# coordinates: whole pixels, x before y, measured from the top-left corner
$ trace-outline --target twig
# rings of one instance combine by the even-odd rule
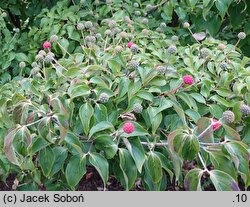
[[[168,143],[156,143],[152,145],[156,146],[160,146],[158,147],[164,146],[168,146]],[[150,146],[150,143],[146,142],[141,142],[142,145],[145,145]]]
[[[176,88],[172,90],[158,96],[159,97],[165,96],[171,94],[175,93],[176,91],[185,85],[185,83],[183,83]]]
[[[204,168],[208,173],[210,171],[208,170],[204,161],[200,153],[198,153],[198,156]]]

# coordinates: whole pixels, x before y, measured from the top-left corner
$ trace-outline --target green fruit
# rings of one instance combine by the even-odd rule
[[[100,102],[105,103],[109,101],[109,95],[105,93],[101,93],[99,98]]]
[[[240,107],[240,111],[245,115],[246,115],[250,114],[250,106],[249,106],[245,104],[241,104]]]
[[[231,111],[225,111],[222,115],[223,120],[227,123],[229,124],[234,122],[235,118],[235,116],[233,112]]]
[[[141,104],[139,103],[135,103],[133,107],[133,111],[136,113],[142,113],[143,108]]]

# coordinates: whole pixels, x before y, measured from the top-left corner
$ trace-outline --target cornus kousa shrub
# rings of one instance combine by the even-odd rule
[[[36,40],[37,47],[30,64],[20,61],[20,76],[5,84],[0,86],[1,95],[0,108],[0,173],[2,182],[11,174],[16,175],[12,188],[19,190],[76,190],[80,181],[88,176],[86,166],[93,166],[100,175],[104,188],[108,187],[109,176],[115,177],[126,191],[139,186],[146,190],[168,190],[172,185],[175,189],[192,190],[221,190],[225,191],[248,190],[250,183],[249,163],[250,141],[250,119],[249,115],[250,95],[250,75],[249,58],[245,57],[237,47],[239,42],[233,45],[196,33],[190,23],[186,22],[181,28],[196,42],[191,45],[182,44],[174,31],[163,33],[167,26],[160,21],[158,30],[149,28],[144,24],[137,24],[141,17],[137,16],[133,19],[114,9],[112,18],[107,18],[92,20],[85,17],[83,21],[77,21],[67,29],[63,22],[59,23],[68,33],[60,33],[55,29],[42,41]],[[29,74],[23,72],[26,67],[30,70]],[[221,67],[221,63],[226,63],[227,67]],[[108,9],[112,9],[111,4],[107,4]],[[147,10],[155,7],[147,5]],[[104,10],[101,16],[107,16]]]

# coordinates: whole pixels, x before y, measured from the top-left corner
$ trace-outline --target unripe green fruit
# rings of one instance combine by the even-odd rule
[[[139,103],[135,103],[133,107],[133,111],[136,113],[142,113],[143,108],[141,104]]]
[[[44,59],[44,62],[49,63],[53,61],[54,57],[52,55],[48,54],[47,54]]]
[[[162,66],[158,66],[156,69],[160,74],[164,74],[166,71],[166,67]]]
[[[227,69],[228,68],[228,64],[226,62],[222,62],[220,65],[221,68],[223,69]]]
[[[46,52],[44,50],[40,50],[38,53],[39,55],[46,56]]]
[[[140,7],[138,6],[140,5],[136,2],[132,5],[136,8]]]
[[[246,34],[244,32],[240,32],[238,35],[238,38],[241,39],[245,39],[246,38]]]
[[[201,57],[205,58],[206,57],[210,54],[210,50],[206,48],[203,48],[201,51]]]
[[[157,29],[156,27],[156,32],[161,33],[163,32],[162,28],[158,27]]]
[[[241,104],[240,107],[241,114],[242,112],[245,116],[246,115],[250,114],[250,106],[249,106],[245,104]]]
[[[139,66],[139,62],[133,60],[129,62],[129,67],[133,69],[137,69]]]
[[[112,2],[112,0],[106,0],[106,4],[111,4]]]
[[[99,33],[98,33],[94,36],[98,39],[101,39],[102,37],[103,36]]]
[[[93,26],[92,22],[90,21],[86,21],[88,22],[85,22],[84,26],[88,29],[92,28]]]
[[[50,38],[50,42],[57,42],[58,40],[58,36],[56,35],[52,35]]]
[[[135,44],[133,44],[130,49],[132,49],[130,50],[134,53],[137,53],[139,50],[138,46]]]
[[[224,50],[226,47],[226,45],[221,43],[218,45],[218,47],[220,50]]]
[[[110,28],[114,28],[116,25],[116,21],[112,20],[110,20],[108,24],[108,25]]]
[[[107,29],[104,33],[106,34],[104,35],[110,36],[112,33],[113,32],[109,29]]]
[[[125,22],[129,23],[131,21],[129,16],[125,16],[124,19]]]
[[[167,24],[166,26],[166,23],[162,22],[160,25],[160,28],[163,28],[161,29],[166,28]]]
[[[171,54],[175,54],[177,51],[177,49],[175,45],[170,45],[167,50],[169,50],[167,51]]]
[[[122,52],[123,48],[122,47],[118,45],[118,46],[115,47],[115,52],[118,53]]]
[[[135,11],[135,13],[133,13],[137,16],[140,16],[141,14],[141,12],[139,11]]]
[[[126,32],[123,31],[120,33],[120,37],[123,38],[127,38],[127,36],[128,36]]]
[[[234,122],[235,118],[235,116],[233,112],[231,111],[226,111],[222,114],[222,118],[223,118],[225,122],[229,124]]]
[[[84,29],[84,24],[82,23],[78,23],[77,26],[77,30],[81,31],[82,30]]]
[[[189,28],[190,26],[191,25],[187,22],[184,22],[183,25],[184,28]]]
[[[149,30],[145,29],[143,29],[142,32],[143,35],[148,35],[149,34]]]
[[[39,67],[35,67],[31,70],[31,74],[34,75],[40,71],[40,68]]]
[[[101,93],[99,98],[100,102],[105,103],[109,101],[109,95],[105,93]]]
[[[35,60],[39,62],[42,61],[43,61],[44,56],[40,54],[39,54],[35,56]]]
[[[146,18],[144,18],[141,20],[142,24],[148,24],[148,19]]]
[[[147,4],[146,6],[146,10],[149,11],[153,9],[153,6],[151,4]]]
[[[31,65],[33,69],[34,68],[38,66],[37,62],[33,62]]]
[[[19,67],[21,68],[25,68],[26,67],[26,63],[22,61],[22,62],[19,63]]]
[[[55,54],[52,52],[48,52],[47,55],[54,57],[55,57]]]
[[[175,35],[174,34],[171,38],[171,40],[176,42],[177,41],[179,40],[179,37]]]

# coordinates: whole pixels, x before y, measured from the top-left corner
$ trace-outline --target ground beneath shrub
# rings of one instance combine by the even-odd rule
[[[103,191],[104,189],[103,183],[101,178],[97,171],[96,171],[94,167],[88,166],[87,168],[87,172],[86,174],[80,182],[77,191]],[[124,191],[124,189],[118,181],[112,176],[110,176],[105,190],[108,191]],[[6,183],[2,182],[0,182],[0,191],[10,191],[12,190],[12,186],[15,179],[15,175],[13,174],[6,179]],[[185,189],[172,185],[169,179],[169,177],[167,177],[167,183],[171,184],[169,186],[168,184],[166,191],[184,191]],[[130,190],[135,191],[145,191],[145,190],[142,186],[140,180],[138,180],[135,185],[135,187]],[[210,185],[209,185],[205,187],[206,192],[207,191],[215,191],[214,186]],[[240,185],[241,191],[245,189],[241,186]],[[204,182],[204,179],[202,179],[202,182]],[[45,190],[47,189],[43,189],[41,190]],[[247,189],[250,190],[250,188]]]

